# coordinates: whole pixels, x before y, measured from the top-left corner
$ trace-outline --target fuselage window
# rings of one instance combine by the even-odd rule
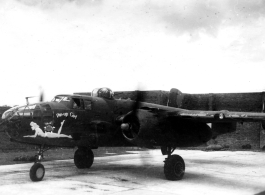
[[[92,102],[89,100],[84,100],[84,105],[86,110],[92,110]]]
[[[24,110],[24,117],[32,117],[32,111],[31,110],[27,105]]]
[[[17,115],[22,117],[23,115],[23,111],[24,113],[25,106],[18,108],[17,112],[16,113]]]
[[[33,112],[33,119],[37,120],[41,120],[41,118],[42,114],[39,106],[36,106]]]
[[[46,122],[50,122],[53,118],[53,113],[51,108],[49,104],[41,104],[41,106],[43,109],[43,121]]]
[[[83,99],[81,99],[73,98],[73,102],[74,100],[73,105],[73,109],[84,109],[84,103]]]
[[[41,105],[45,112],[46,111],[50,111],[51,109],[50,105],[48,104],[41,104]]]

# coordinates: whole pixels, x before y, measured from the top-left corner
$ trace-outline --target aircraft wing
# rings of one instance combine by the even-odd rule
[[[166,107],[153,108],[149,107],[143,107],[140,109],[148,110],[152,112],[157,114],[157,116],[170,117],[174,117],[182,119],[197,121],[206,122],[206,123],[221,122],[260,122],[265,121],[265,113],[251,112],[231,112],[226,110],[216,111],[191,110],[181,109],[180,108]]]
[[[133,110],[117,119],[117,122],[120,122],[123,135],[130,142],[138,146],[150,148],[158,143],[161,145],[173,145],[181,147],[186,146],[197,146],[206,142],[212,138],[214,138],[219,135],[236,131],[237,122],[261,122],[263,128],[265,125],[265,113],[249,112],[230,112],[226,110],[216,111],[193,110],[189,110],[172,107],[169,107],[155,104],[141,103],[137,109]],[[212,125],[208,125],[207,123],[212,123]]]
[[[184,119],[200,121],[208,123],[217,122],[254,122],[265,121],[265,113],[244,112],[230,112],[226,110],[218,111],[207,111],[187,110],[181,110],[177,109],[176,111],[167,111],[166,115],[170,117],[171,116]]]

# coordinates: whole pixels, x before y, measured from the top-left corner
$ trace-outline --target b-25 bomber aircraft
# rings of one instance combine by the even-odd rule
[[[181,156],[172,154],[177,147],[188,147],[201,145],[221,134],[232,132],[236,130],[236,122],[252,122],[259,121],[263,123],[265,120],[265,113],[236,112],[222,111],[203,111],[189,110],[149,103],[144,102],[140,102],[138,97],[135,101],[130,100],[114,99],[113,92],[108,88],[100,88],[93,90],[91,96],[81,95],[57,95],[51,102],[43,102],[17,107],[6,111],[2,116],[3,121],[2,124],[11,141],[28,144],[39,145],[39,151],[36,156],[36,160],[30,170],[30,177],[32,181],[41,181],[45,173],[45,169],[41,162],[44,152],[51,147],[77,147],[74,156],[74,162],[77,168],[82,169],[91,167],[94,160],[94,156],[92,150],[101,147],[140,146],[138,147],[155,148],[160,147],[163,155],[167,155],[164,166],[164,171],[165,177],[169,180],[179,180],[183,178],[185,170],[185,163]],[[211,123],[211,127],[206,124]],[[171,97],[173,93],[168,95]]]

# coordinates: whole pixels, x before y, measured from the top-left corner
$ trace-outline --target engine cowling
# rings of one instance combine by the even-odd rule
[[[154,114],[146,110],[140,110],[140,109],[128,113],[128,114],[123,117],[121,127],[123,135],[128,141],[132,143],[142,147],[153,148],[155,144],[154,139],[154,131],[158,124],[158,120],[154,116]]]
[[[158,114],[154,111],[138,109],[137,111],[131,112],[124,116],[121,126],[122,132],[124,137],[130,142],[139,146],[143,147],[152,148],[155,146],[173,146],[180,147],[197,146],[202,144],[208,141],[212,138],[212,133],[210,127],[205,123],[197,122],[186,120],[181,119],[174,117],[169,117]]]

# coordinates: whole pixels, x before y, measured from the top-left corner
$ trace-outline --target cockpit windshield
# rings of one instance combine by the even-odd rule
[[[58,95],[56,96],[50,101],[55,102],[68,101],[70,101],[70,99],[69,95]]]
[[[111,89],[107,88],[97,88],[92,91],[92,96],[95,97],[100,97],[109,99],[113,99],[114,95],[114,94]]]

